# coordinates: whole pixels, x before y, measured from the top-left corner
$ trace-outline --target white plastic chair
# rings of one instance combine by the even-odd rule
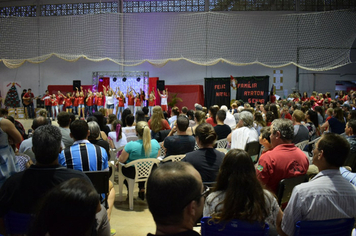
[[[305,140],[296,144],[294,145],[299,148],[303,151],[305,147],[308,143],[310,141],[307,140]]]
[[[160,145],[160,149],[161,153],[160,152],[160,157],[164,157],[166,154],[166,150],[163,145],[163,142],[160,142],[159,145]]]
[[[121,147],[114,149],[110,148],[110,159],[115,160],[118,158],[117,155],[118,152],[124,149],[125,146],[121,146]],[[113,158],[115,159],[112,159]]]
[[[119,163],[119,195],[120,201],[122,198],[122,194],[124,182],[125,178],[126,179],[128,183],[129,205],[130,210],[133,210],[133,200],[134,184],[138,182],[146,182],[152,170],[152,168],[155,164],[158,165],[160,161],[158,159],[154,158],[142,158],[144,159],[139,159],[131,162],[125,165],[121,163]],[[122,173],[122,168],[126,168],[134,165],[136,174],[134,179],[132,179],[125,177]]]
[[[195,142],[195,145],[194,150],[198,150],[199,148],[198,144]]]
[[[174,162],[181,161],[186,155],[184,154],[180,154],[182,155],[171,155],[167,157],[160,161],[164,163],[165,162],[171,161]]]
[[[138,137],[136,136],[130,136],[125,139],[127,139],[127,143],[129,143],[131,141],[137,141],[138,139]]]
[[[226,138],[224,139],[217,140],[216,144],[217,146],[217,148],[222,148],[226,149],[228,144],[228,142]]]

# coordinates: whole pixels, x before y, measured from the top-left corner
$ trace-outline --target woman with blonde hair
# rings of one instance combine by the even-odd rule
[[[150,130],[147,122],[141,121],[136,124],[136,133],[138,137],[138,141],[132,141],[126,144],[124,149],[121,154],[119,158],[119,162],[127,164],[128,163],[138,159],[149,158],[155,158],[160,156],[160,146],[156,139],[151,139]],[[122,168],[122,172],[126,177],[131,178],[135,178],[135,168],[136,167],[132,166],[127,168]],[[139,182],[139,197],[144,201],[144,194],[145,190],[144,186],[144,182]],[[126,187],[127,185],[126,181],[125,183]]]
[[[151,137],[155,137],[155,134],[162,130],[167,130],[171,129],[169,124],[168,123],[168,122],[164,117],[162,109],[160,106],[155,106],[153,109],[153,113],[150,120],[148,121],[148,125],[152,132],[151,133]]]
[[[199,110],[194,113],[194,118],[195,124],[194,126],[187,129],[187,131],[188,135],[192,135],[195,136],[195,131],[197,127],[201,124],[206,123],[206,121],[205,117],[206,113],[202,111],[199,111]]]

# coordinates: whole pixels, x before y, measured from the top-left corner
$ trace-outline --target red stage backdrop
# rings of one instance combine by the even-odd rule
[[[176,106],[180,108],[180,109],[184,106],[188,107],[188,109],[195,109],[194,106],[195,103],[198,103],[204,106],[204,99],[203,86],[201,85],[166,85],[165,88],[168,88],[168,102],[170,101],[171,97],[175,94],[177,94],[177,97],[181,98],[184,101],[176,103]]]

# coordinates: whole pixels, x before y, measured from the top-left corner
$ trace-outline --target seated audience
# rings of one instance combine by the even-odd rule
[[[136,129],[134,123],[134,116],[132,114],[128,114],[125,119],[126,127],[124,127],[123,126],[122,131],[126,136],[126,137],[128,140],[132,137],[136,138]]]
[[[276,194],[279,182],[283,179],[305,174],[306,174],[309,166],[309,160],[303,152],[292,143],[294,132],[292,121],[285,119],[275,119],[270,127],[271,133],[270,137],[273,150],[265,153],[260,157],[256,171],[258,179],[266,186],[266,188]]]
[[[274,196],[268,190],[264,190],[256,176],[254,165],[251,158],[247,152],[239,149],[231,149],[226,155],[221,166],[215,187],[213,192],[209,194],[205,202],[203,216],[211,216],[219,222],[227,222],[234,219],[249,221],[267,222],[270,228],[273,228],[279,227],[283,214]]]
[[[96,230],[96,215],[100,213],[105,216],[105,210],[103,211],[99,201],[99,197],[94,187],[89,183],[78,178],[73,178],[60,184],[47,193],[42,203],[39,207],[32,227],[29,233],[29,236],[44,236],[49,235],[53,236],[72,235],[92,235]],[[110,235],[110,231],[108,230],[102,235]]]
[[[110,149],[108,141],[103,140],[100,136],[100,128],[98,124],[94,121],[90,121],[89,123],[88,121],[88,126],[90,133],[88,137],[89,142],[93,144],[97,145],[104,148],[108,157],[109,160],[110,158]]]
[[[188,110],[187,112],[187,116],[189,119],[189,127],[192,127],[196,125],[196,123],[194,119],[195,118],[194,115],[194,110]]]
[[[4,216],[7,212],[12,211],[19,213],[30,214],[35,214],[38,205],[42,200],[47,192],[59,184],[67,180],[74,178],[79,178],[83,181],[90,182],[89,178],[82,172],[61,167],[58,162],[58,155],[61,150],[61,135],[60,131],[56,126],[46,125],[37,128],[33,134],[33,151],[36,157],[36,164],[31,166],[26,170],[13,175],[8,179],[0,189],[0,218]],[[97,214],[98,226],[97,224],[98,235],[107,235],[107,229],[110,234],[110,226],[107,220],[105,208],[101,206],[103,214]]]
[[[214,128],[217,124],[216,117],[217,112],[219,109],[218,107],[214,106],[210,106],[208,112],[209,116],[210,117],[206,119],[206,123],[211,124]]]
[[[127,164],[132,161],[144,158],[155,158],[160,156],[160,146],[158,142],[154,139],[151,140],[150,134],[150,130],[148,126],[147,122],[141,121],[136,124],[136,132],[139,140],[127,143],[119,158],[119,162]],[[132,179],[135,178],[135,168],[136,167],[132,166],[127,168],[123,167],[122,172],[125,176]],[[145,194],[144,182],[139,182],[139,197],[144,201],[144,192]]]
[[[100,128],[100,130],[105,132],[106,136],[107,136],[110,131],[110,128],[106,125],[107,123],[106,119],[102,113],[98,111],[99,112],[94,112],[93,115],[96,119],[97,117],[97,122]],[[107,139],[102,138],[105,140]]]
[[[108,140],[109,140],[110,147],[114,149],[117,148],[124,146],[128,143],[127,142],[126,136],[124,132],[122,132],[122,123],[120,120],[116,120],[112,123],[112,127],[111,132],[109,132]]]
[[[187,131],[188,134],[191,135],[195,136],[195,129],[201,124],[206,123],[205,116],[206,115],[203,111],[197,110],[194,114],[194,120],[195,125],[190,127]]]
[[[197,221],[198,221],[202,214],[204,203],[204,196],[207,192],[203,185],[202,180],[199,174],[190,164],[182,162],[174,162],[161,165],[152,173],[147,182],[147,202],[150,211],[156,224],[156,235],[174,235],[199,236],[200,234],[192,229]],[[146,236],[155,236],[150,233]]]
[[[344,137],[334,133],[325,133],[322,137],[316,144],[313,153],[313,164],[317,166],[320,172],[309,182],[300,184],[294,187],[289,203],[284,211],[284,215],[282,221],[282,229],[286,235],[294,235],[294,231],[296,222],[301,221],[324,220],[342,218],[356,218],[356,187],[351,184],[341,176],[339,169],[343,164],[348,155],[350,149],[350,145]]]
[[[45,117],[40,116],[33,119],[31,128],[34,130],[41,126],[49,124],[48,123],[47,118]],[[31,151],[32,147],[32,137],[29,138],[23,141],[22,142],[20,146],[19,151],[20,153],[24,153],[29,150]]]
[[[180,115],[177,120],[176,124],[165,139],[163,145],[166,150],[166,157],[172,155],[174,155],[185,154],[194,150],[195,144],[195,140],[193,136],[187,134],[186,131],[189,125],[189,121],[187,117],[183,115]],[[176,131],[176,135],[172,135],[175,133]]]
[[[246,144],[253,141],[258,141],[258,137],[259,137],[257,132],[253,126],[253,116],[251,112],[247,111],[242,111],[244,112],[239,113],[239,121],[237,124],[237,129],[233,130],[227,137],[227,141],[231,142],[231,149],[237,148],[240,149],[245,149]]]
[[[200,174],[202,178],[203,182],[214,182],[219,171],[220,166],[224,157],[224,153],[217,151],[214,147],[217,136],[213,128],[209,123],[205,123],[200,125],[196,128],[196,132],[195,136],[196,142],[199,147],[199,149],[192,152],[187,153],[185,157],[182,161],[191,163]]]
[[[293,112],[292,119],[294,127],[294,132],[293,143],[296,144],[306,140],[309,140],[309,130],[300,122],[304,121],[305,117],[304,113],[300,110],[296,110]]]
[[[168,119],[168,121],[170,125],[171,129],[174,126],[177,119],[180,113],[179,108],[175,106],[174,106],[171,111],[172,116]]]
[[[348,121],[345,128],[346,140],[349,142],[350,146],[350,152],[343,165],[348,166],[352,169],[352,172],[356,172],[356,120],[351,120],[349,121]]]
[[[99,126],[100,128],[100,126],[96,117],[92,116],[90,116],[85,120],[88,122],[95,121]],[[101,130],[100,131],[100,135],[99,133],[100,138],[101,138],[106,141],[107,141],[107,136],[105,132]]]
[[[261,132],[261,128],[266,127],[266,123],[263,119],[262,113],[260,112],[255,112],[254,117],[254,121],[253,125],[256,130],[259,136]]]
[[[62,136],[62,142],[63,142],[65,147],[69,147],[74,144],[72,143],[74,142],[72,138],[70,136],[70,131],[69,126],[71,122],[70,116],[69,113],[63,111],[59,113],[57,117],[57,121],[59,125],[59,128],[61,132]]]
[[[261,133],[259,137],[259,142],[262,146],[262,151],[261,155],[273,149],[271,142],[270,136],[271,134],[270,127],[264,127],[261,129]]]
[[[334,109],[333,117],[328,120],[321,126],[322,130],[325,130],[327,126],[328,128],[329,126],[329,132],[335,133],[337,134],[341,134],[344,132],[346,123],[343,114],[342,109],[337,107],[337,108]]]
[[[16,128],[14,124],[10,120],[0,117],[0,160],[1,165],[0,172],[0,189],[3,184],[7,178],[19,171],[19,167],[15,157],[15,154],[11,146],[11,145],[15,145],[21,142],[22,138],[20,132]]]
[[[222,110],[226,112],[226,117],[224,121],[222,121],[232,129],[236,127],[236,122],[234,117],[233,114],[230,113],[227,107],[228,106],[222,105],[224,106],[221,106],[220,110]]]
[[[318,121],[318,117],[316,112],[312,110],[308,110],[306,113],[305,118],[305,125],[307,128],[309,132],[308,133],[309,137],[309,141],[311,141],[317,138],[319,133],[318,130],[319,126]]]
[[[153,113],[150,120],[148,121],[148,125],[151,130],[151,138],[154,138],[156,134],[157,133],[162,130],[169,130],[170,128],[170,127],[167,120],[166,120],[162,111],[162,108],[159,106],[155,106],[153,109]]]
[[[223,123],[226,118],[227,113],[223,110],[219,110],[217,113],[216,118],[217,124],[214,128],[215,131],[217,135],[217,140],[224,139],[226,139],[229,134],[231,133],[231,129],[229,125]],[[234,120],[235,122],[235,119]]]

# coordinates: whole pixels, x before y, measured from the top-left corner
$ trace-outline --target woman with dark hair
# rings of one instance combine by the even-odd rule
[[[266,116],[266,124],[267,126],[271,126],[272,123],[275,118],[275,116],[273,112],[271,111],[267,111]]]
[[[279,110],[275,104],[271,104],[269,107],[269,111],[272,111],[274,115],[275,119],[277,119],[281,118]]]
[[[145,121],[146,123],[146,118],[144,112],[141,110],[137,110],[136,113],[135,118],[136,116],[135,121],[137,123],[140,121]]]
[[[344,132],[346,124],[342,109],[337,107],[338,108],[335,108],[333,113],[333,117],[328,120],[321,126],[322,130],[324,130],[328,127],[329,127],[329,131],[333,133],[341,134]]]
[[[235,219],[253,222],[268,223],[270,227],[276,227],[279,234],[281,232],[280,225],[283,214],[274,196],[268,191],[263,189],[261,184],[256,177],[256,171],[251,158],[247,152],[239,149],[231,149],[226,155],[221,166],[214,191],[206,198],[203,214],[203,216],[212,216],[213,219],[219,222],[226,222]]]
[[[130,109],[128,108],[126,108],[122,113],[121,119],[123,126],[124,127],[128,126],[126,124],[126,116],[127,116],[132,113]]]
[[[214,128],[217,124],[216,116],[218,109],[219,111],[219,108],[215,106],[210,106],[208,112],[209,116],[210,117],[206,119],[206,123],[208,123],[212,125]]]
[[[107,122],[105,117],[104,116],[101,112],[95,112],[94,111],[93,116],[97,118],[98,122],[97,122],[99,126],[101,131],[104,131],[107,136],[110,131],[110,128],[107,126],[106,125]],[[111,114],[113,113],[108,113]]]
[[[32,226],[28,235],[35,236],[43,236],[47,235],[54,236],[71,235],[75,236],[82,235],[97,235],[96,228],[96,213],[101,210],[99,195],[91,184],[78,178],[74,178],[60,184],[54,188],[47,194],[39,208]],[[109,228],[107,233],[110,234],[110,230]]]
[[[348,120],[356,120],[356,110],[351,110],[349,113],[348,118],[347,116]]]
[[[307,92],[303,92],[303,97],[302,95],[301,101],[304,101],[302,102],[307,101],[309,100],[309,98]]]
[[[254,117],[254,124],[253,122],[254,127],[258,133],[259,136],[261,132],[261,130],[262,128],[266,126],[266,123],[263,119],[262,113],[260,112],[255,112]]]
[[[317,113],[316,112],[312,110],[308,110],[305,114],[305,125],[308,129],[309,133],[309,141],[311,141],[318,137],[319,136],[318,133],[320,134],[320,132],[317,132],[319,127],[318,118]]]
[[[214,148],[215,142],[217,138],[217,135],[214,129],[211,125],[207,123],[203,123],[198,126],[195,130],[195,136],[196,142],[199,147],[199,149],[192,152],[187,153],[185,157],[182,161],[191,163],[200,174],[203,182],[214,182],[218,173],[221,164],[224,157],[224,153],[218,151]]]
[[[324,110],[322,106],[317,106],[313,109],[317,112],[318,120],[318,124],[320,125],[324,123],[324,118],[325,114]]]
[[[126,145],[127,144],[127,140],[126,136],[124,132],[122,132],[122,123],[120,120],[116,120],[112,123],[112,127],[111,132],[109,132],[108,140],[111,148],[115,149]]]

